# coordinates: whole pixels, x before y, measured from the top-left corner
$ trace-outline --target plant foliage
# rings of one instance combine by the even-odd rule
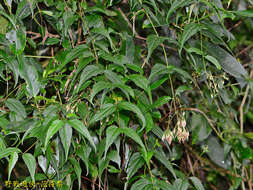
[[[35,183],[39,189],[39,182],[56,189],[92,189],[157,190],[252,189],[253,152],[252,145],[253,104],[251,100],[253,94],[252,71],[253,56],[252,45],[253,18],[253,1],[213,0],[89,0],[3,0],[0,4],[0,173],[0,187],[17,189],[21,182]],[[54,186],[52,182],[61,182]],[[14,181],[18,182],[14,188]]]

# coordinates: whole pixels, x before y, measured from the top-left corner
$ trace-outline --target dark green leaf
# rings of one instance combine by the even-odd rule
[[[167,39],[166,37],[159,37],[156,35],[152,35],[154,34],[150,35],[147,38],[148,54],[146,59],[147,63],[153,51]]]
[[[113,104],[105,104],[105,106],[104,104],[102,108],[101,106],[101,109],[94,115],[90,121],[90,124],[95,123],[95,122],[103,120],[104,118],[109,116],[115,112],[116,110],[116,106]]]
[[[94,65],[88,65],[82,72],[80,77],[80,81],[78,86],[78,90],[76,91],[80,91],[79,90],[84,83],[89,79],[92,77],[97,76],[97,75],[102,73],[104,71],[98,67]]]
[[[198,178],[194,177],[190,177],[191,180],[197,190],[205,190],[202,184],[201,183],[201,182]]]
[[[145,118],[142,113],[140,109],[135,105],[133,103],[127,102],[122,102],[124,101],[120,102],[119,101],[118,107],[121,109],[131,111],[135,113],[136,113],[137,117],[142,121],[143,126],[142,130],[146,125],[146,121]]]
[[[238,82],[240,82],[240,83],[242,87],[245,83],[245,79],[243,78],[247,76],[247,72],[239,62],[232,56],[226,51],[222,48],[218,46],[208,42],[204,42],[203,45],[205,51],[212,56],[217,59],[223,70],[228,73],[237,78]]]
[[[86,126],[84,126],[84,124],[79,120],[75,119],[73,120],[69,120],[68,122],[73,128],[87,139],[94,149],[96,152],[96,145],[95,145],[93,140]]]

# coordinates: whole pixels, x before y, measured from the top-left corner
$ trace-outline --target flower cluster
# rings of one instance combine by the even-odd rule
[[[174,131],[169,130],[165,130],[167,131],[163,134],[162,141],[167,140],[168,143],[171,144],[172,140],[176,138],[177,138],[177,139],[179,143],[183,143],[188,140],[189,136],[189,132],[186,129],[186,121],[184,117],[184,113],[183,116],[178,119],[176,126],[173,130]]]

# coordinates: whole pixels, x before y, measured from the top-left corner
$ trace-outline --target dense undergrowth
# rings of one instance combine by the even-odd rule
[[[253,67],[253,13],[251,0],[127,0],[64,0],[2,0],[0,6],[0,181],[0,189],[23,189],[27,187],[39,189],[46,185],[50,189],[152,190],[185,190],[190,189],[237,190],[252,190],[253,176],[252,154],[253,122],[252,84]]]

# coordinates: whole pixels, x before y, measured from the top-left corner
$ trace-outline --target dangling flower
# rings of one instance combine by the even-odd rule
[[[189,132],[187,131],[185,127],[186,127],[186,121],[184,117],[184,112],[183,115],[180,119],[179,117],[179,120],[177,122],[177,126],[175,127],[173,131],[177,138],[180,144],[182,141],[182,143],[188,140],[189,136]]]
[[[173,132],[169,130],[167,131],[163,134],[162,140],[164,141],[165,139],[168,143],[170,145],[174,137]]]

